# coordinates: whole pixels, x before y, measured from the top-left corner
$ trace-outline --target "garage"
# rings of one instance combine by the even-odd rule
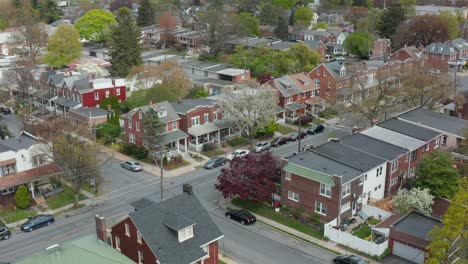
[[[419,264],[424,264],[425,255],[424,251],[407,245],[399,242],[398,241],[394,241],[393,248],[393,254],[403,258]]]

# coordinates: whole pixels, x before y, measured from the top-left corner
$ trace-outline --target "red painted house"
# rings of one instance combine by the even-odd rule
[[[409,47],[404,47],[391,54],[389,58],[389,61],[404,61],[408,59],[412,59],[416,62],[421,64],[424,60],[423,52],[418,49],[417,47],[413,46],[407,46]]]
[[[320,54],[321,62],[325,62],[326,61],[326,57],[327,47],[322,41],[318,40],[308,40],[303,42],[310,48]]]
[[[173,263],[188,264],[192,263],[203,264],[218,264],[218,241],[224,237],[198,199],[193,193],[191,185],[184,185],[184,193],[178,195],[159,203],[145,199],[139,200],[132,204],[135,210],[125,218],[110,229],[112,246],[123,254],[137,263]]]
[[[139,107],[128,112],[124,119],[125,140],[127,143],[134,144],[139,147],[147,147],[146,143],[144,140],[144,134],[142,124],[145,113],[151,109],[157,112],[160,118],[160,120],[166,124],[166,133],[161,136],[161,144],[166,145],[167,152],[164,153],[169,157],[179,154],[180,148],[180,144],[183,144],[186,151],[187,147],[187,139],[188,135],[180,129],[180,118],[174,110],[170,103],[165,101],[158,103]]]

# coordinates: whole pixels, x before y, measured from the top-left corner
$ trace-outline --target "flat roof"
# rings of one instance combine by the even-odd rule
[[[401,134],[378,126],[375,126],[370,128],[360,132],[360,133],[377,139],[399,147],[408,149],[409,151],[413,151],[417,149],[426,144],[427,143],[418,139]]]
[[[431,238],[429,232],[435,228],[436,226],[441,227],[442,225],[441,221],[435,218],[429,217],[419,213],[415,212],[411,212],[403,217],[394,224],[392,227],[402,232],[404,232],[413,236],[419,238],[426,240],[430,240]]]

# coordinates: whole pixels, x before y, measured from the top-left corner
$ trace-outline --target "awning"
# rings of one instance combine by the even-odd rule
[[[199,136],[218,131],[230,127],[230,125],[228,121],[223,119],[224,120],[218,120],[214,122],[210,123],[206,123],[202,125],[192,127],[188,129],[188,133],[193,136]]]
[[[285,105],[285,109],[291,111],[299,110],[305,108],[306,106],[305,104],[297,102],[293,102],[295,103],[292,103]]]
[[[3,166],[16,163],[16,159],[14,157],[13,159],[5,160],[0,162],[0,166]]]
[[[160,141],[161,139],[160,144],[167,144],[172,142],[177,141],[181,139],[187,138],[188,136],[184,131],[180,130],[174,130],[176,131],[169,132],[162,135],[161,134]]]
[[[0,190],[18,186],[22,184],[28,183],[32,181],[35,181],[48,178],[52,176],[57,175],[60,171],[59,167],[56,164],[52,163],[21,172],[14,174],[0,177]]]

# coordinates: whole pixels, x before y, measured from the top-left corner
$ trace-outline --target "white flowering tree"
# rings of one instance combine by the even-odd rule
[[[430,194],[430,190],[428,189],[413,188],[409,191],[404,189],[399,190],[392,200],[392,204],[396,213],[400,215],[403,215],[412,211],[415,210],[425,215],[429,216],[432,214],[432,210],[433,200],[434,196]]]
[[[95,58],[91,59],[83,59],[77,60],[72,63],[69,65],[69,69],[85,74],[92,78],[100,78],[106,76],[110,75],[109,74],[108,70],[106,68],[110,67],[110,63],[104,60],[98,58]]]
[[[220,95],[219,104],[223,112],[224,118],[231,122],[234,127],[240,128],[242,132],[246,134],[249,138],[250,145],[253,146],[253,138],[258,130],[263,128],[273,121],[277,111],[277,105],[278,101],[277,94],[270,86],[254,84],[252,85],[243,85],[239,86],[233,91],[229,91]]]

